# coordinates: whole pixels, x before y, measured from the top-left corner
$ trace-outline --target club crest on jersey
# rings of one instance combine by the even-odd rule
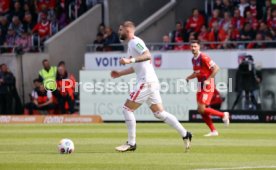
[[[159,55],[155,55],[154,58],[154,66],[158,68],[161,67],[162,63],[162,56],[160,53]]]

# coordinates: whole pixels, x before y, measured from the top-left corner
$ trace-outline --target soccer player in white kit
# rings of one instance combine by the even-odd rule
[[[120,64],[133,64],[130,68],[119,71],[111,70],[111,78],[117,78],[129,74],[136,73],[137,79],[137,84],[130,96],[125,103],[123,107],[123,113],[128,130],[128,139],[126,143],[122,145],[115,148],[116,150],[121,152],[132,151],[136,150],[136,122],[135,117],[133,112],[141,106],[145,102],[148,104],[155,117],[163,121],[167,124],[176,129],[183,139],[186,151],[190,148],[190,144],[192,139],[192,134],[185,129],[180,123],[175,116],[167,112],[163,108],[159,88],[160,87],[159,82],[153,67],[151,63],[151,55],[143,40],[135,36],[135,25],[130,21],[125,21],[120,27],[118,32],[121,40],[128,42],[128,58],[124,58],[120,59]]]

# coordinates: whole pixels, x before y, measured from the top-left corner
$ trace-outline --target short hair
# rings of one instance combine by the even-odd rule
[[[100,26],[105,27],[105,25],[106,24],[102,23],[101,24],[100,23],[98,27],[102,27]]]
[[[128,27],[136,29],[135,28],[135,24],[131,21],[125,21],[122,25],[124,27]]]
[[[65,65],[65,61],[61,61],[58,63],[58,67],[62,65]]]
[[[37,78],[33,80],[33,83],[40,82],[42,82]]]
[[[199,45],[200,45],[200,41],[198,40],[192,40],[191,39],[190,44],[194,44],[195,43]]]
[[[199,13],[199,9],[197,8],[193,8],[192,11],[193,14],[195,12],[193,11],[198,11]]]
[[[183,26],[183,23],[181,21],[177,21],[176,24],[176,25],[179,24],[182,26]]]
[[[48,59],[45,59],[41,62],[44,64],[46,62],[48,62]]]

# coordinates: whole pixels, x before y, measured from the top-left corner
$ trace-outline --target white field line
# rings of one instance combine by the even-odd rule
[[[193,169],[196,170],[235,170],[250,169],[258,169],[262,168],[267,169],[273,169],[275,168],[276,170],[276,166],[246,166],[242,167],[236,167],[222,168],[211,168],[197,169]]]

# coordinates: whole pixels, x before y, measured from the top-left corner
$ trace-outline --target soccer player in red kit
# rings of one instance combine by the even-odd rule
[[[203,54],[200,50],[200,46],[199,41],[195,40],[190,43],[191,50],[193,54],[194,55],[192,60],[193,68],[194,72],[186,78],[187,81],[191,80],[189,79],[197,78],[199,83],[197,95],[198,112],[201,114],[203,119],[210,129],[212,131],[204,136],[218,136],[218,132],[214,126],[214,125],[210,116],[212,115],[221,117],[226,126],[228,126],[230,122],[229,119],[229,113],[227,112],[222,112],[206,107],[209,105],[214,94],[215,87],[214,78],[217,73],[219,69],[219,67],[213,62],[209,56],[204,53]]]

